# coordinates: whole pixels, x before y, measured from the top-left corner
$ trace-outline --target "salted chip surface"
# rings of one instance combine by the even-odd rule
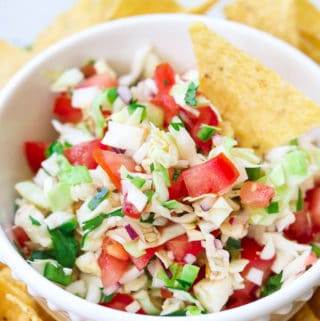
[[[296,0],[297,6],[297,20],[299,32],[311,36],[320,41],[320,10],[309,1],[307,0]]]
[[[235,132],[235,136],[242,146],[255,148],[259,152],[264,152],[276,146],[286,143],[300,135],[304,132],[320,124],[320,106],[305,96],[297,89],[284,80],[278,75],[253,58],[234,46],[199,22],[191,26],[190,33],[200,75],[200,89],[221,112],[223,119],[230,122]]]
[[[272,34],[277,37],[281,38],[296,46],[298,45],[299,41],[298,31],[296,25],[296,7],[295,0],[277,0],[279,1],[271,0],[237,0],[225,7],[224,11],[227,18],[262,30]]]

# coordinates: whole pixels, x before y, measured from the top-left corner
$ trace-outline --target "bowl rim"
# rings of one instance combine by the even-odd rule
[[[156,23],[172,21],[179,23],[203,22],[211,28],[220,27],[232,30],[239,29],[256,37],[262,38],[265,43],[276,45],[289,54],[294,55],[298,62],[303,64],[313,72],[319,66],[298,50],[292,47],[283,41],[263,32],[241,24],[221,19],[216,19],[206,16],[183,14],[155,14],[142,16],[125,18],[97,25],[70,36],[48,48],[31,60],[12,78],[8,82],[0,94],[0,117],[10,96],[14,94],[16,88],[25,78],[29,78],[35,68],[60,51],[66,50],[79,41],[84,41],[102,32],[110,32],[114,29],[131,24]],[[44,277],[32,268],[18,253],[8,239],[0,226],[0,259],[12,269],[14,277],[25,282],[31,294],[45,299],[53,310],[62,310],[77,318],[106,317],[117,320],[127,320],[128,313],[100,306],[78,297],[66,291]],[[229,310],[192,317],[196,321],[223,321],[232,320],[236,314],[239,321],[253,319],[267,315],[292,303],[306,294],[320,283],[320,259],[317,263],[292,283],[269,296],[260,299],[254,302]],[[138,317],[148,321],[154,321],[159,320],[159,316],[139,315]],[[165,321],[173,320],[177,317],[160,316]],[[178,317],[181,321],[186,317]],[[129,315],[134,318],[134,314]]]

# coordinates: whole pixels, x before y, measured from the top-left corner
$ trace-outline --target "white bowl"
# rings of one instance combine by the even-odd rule
[[[191,22],[200,21],[279,73],[289,81],[301,89],[304,93],[320,103],[320,71],[317,65],[293,48],[283,42],[256,30],[235,23],[199,16],[177,15],[154,15],[121,20],[98,26],[78,34],[63,41],[45,51],[24,67],[8,84],[1,93],[0,104],[0,222],[0,259],[11,267],[14,277],[25,282],[31,295],[44,299],[52,310],[67,312],[72,320],[124,321],[129,319],[133,321],[142,320],[148,321],[159,320],[159,317],[128,314],[93,304],[70,294],[49,281],[32,269],[14,248],[5,232],[12,222],[13,217],[14,183],[31,176],[24,159],[22,146],[25,140],[46,140],[52,136],[50,121],[53,98],[49,91],[50,84],[46,73],[51,70],[62,70],[68,67],[78,65],[90,57],[105,57],[119,72],[127,69],[136,50],[147,44],[152,44],[161,57],[171,62],[179,72],[196,65],[187,29]],[[292,284],[274,294],[242,307],[224,312],[192,317],[194,321],[234,320],[236,315],[237,321],[252,320],[268,320],[271,315],[273,319],[286,319],[296,301],[306,301],[312,294],[314,288],[320,284],[320,262],[319,262]],[[162,320],[184,320],[185,317],[162,317]]]

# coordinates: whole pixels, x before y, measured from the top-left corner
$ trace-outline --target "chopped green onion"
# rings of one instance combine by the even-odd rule
[[[41,223],[37,220],[31,216],[29,216],[30,222],[31,220],[32,225],[37,226],[41,226]]]
[[[188,290],[197,278],[200,268],[197,266],[189,264],[185,264],[182,269],[182,270],[177,279],[178,282],[182,283],[182,284],[184,287],[184,289]]]
[[[269,278],[264,285],[261,290],[261,296],[267,296],[275,292],[281,288],[282,284],[282,277],[283,273],[281,271],[281,273],[274,275],[270,277]]]
[[[54,259],[55,259],[55,254],[53,250],[46,250],[42,251],[38,250],[33,250],[31,254],[30,260],[32,261],[37,260]]]
[[[56,266],[53,264],[49,262],[47,262],[45,266],[44,272],[44,276],[51,281],[58,283],[65,286],[69,285],[72,281],[73,277],[72,273],[70,274],[66,274],[62,266]]]
[[[154,213],[149,213],[147,217],[144,216],[144,213],[143,213],[140,219],[140,222],[143,223],[147,223],[151,224],[153,223],[155,219],[154,218]]]
[[[61,142],[55,141],[47,148],[45,152],[45,155],[48,159],[52,154],[56,153],[57,154],[63,155],[64,146],[60,143]]]
[[[190,316],[203,314],[205,312],[198,307],[196,306],[187,306],[186,310],[186,314],[187,316],[191,315]]]
[[[289,141],[289,145],[294,146],[298,146],[299,144],[298,143],[298,139],[296,138],[294,139],[293,139]]]
[[[59,230],[63,233],[67,235],[73,233],[75,230],[77,226],[77,218],[76,220],[75,218],[71,220],[66,222],[59,226]]]
[[[298,198],[296,206],[296,209],[298,212],[303,210],[304,205],[304,201],[302,196],[302,192],[300,188],[299,187],[298,194]]]
[[[55,185],[54,185],[47,195],[50,205],[53,211],[63,210],[70,206],[73,202],[71,195],[70,185],[68,184],[63,183],[59,183]]]
[[[182,310],[179,310],[172,312],[168,314],[162,315],[165,316],[184,316],[188,315],[186,313],[186,311]]]
[[[114,88],[109,88],[107,92],[107,97],[110,103],[113,104],[116,99],[118,96],[117,88],[113,87]]]
[[[147,196],[148,199],[148,203],[149,202],[151,201],[154,194],[154,191],[152,190],[148,190],[143,193]]]
[[[146,180],[138,176],[134,176],[128,175],[127,178],[129,178],[131,181],[133,185],[134,185],[139,189],[141,189],[144,185],[146,182]]]
[[[175,183],[178,179],[182,171],[181,169],[174,169],[173,178],[172,178]]]
[[[147,116],[146,107],[146,106],[135,103],[133,103],[128,106],[128,111],[130,115],[134,113],[137,110],[135,109],[141,108],[142,110],[142,112],[141,121],[145,120]]]
[[[103,200],[108,196],[109,192],[109,190],[104,187],[102,187],[93,197],[89,202],[88,204],[88,208],[92,211],[94,211]]]
[[[64,170],[60,171],[58,175],[60,182],[72,185],[77,185],[83,183],[91,183],[92,179],[89,172],[87,167],[83,166],[72,166],[66,170]]]
[[[272,202],[267,208],[267,213],[270,214],[274,214],[279,213],[279,203],[277,202]]]
[[[74,266],[78,251],[78,244],[75,238],[75,232],[66,234],[61,231],[58,226],[58,228],[49,231],[53,244],[53,249],[56,255],[56,258],[59,264],[60,264],[64,267],[72,268]]]
[[[233,259],[235,259],[239,258],[241,249],[241,240],[239,239],[235,239],[231,237],[229,237],[226,243],[226,249],[230,254]]]
[[[261,168],[259,167],[254,167],[250,168],[245,168],[246,170],[246,172],[248,176],[248,180],[253,181],[254,181],[258,180],[261,176]]]
[[[151,163],[150,166],[150,171],[153,172],[155,168],[155,167],[154,163]]]
[[[185,126],[183,122],[182,121],[180,122],[172,122],[171,121],[170,126],[177,131],[179,131],[181,127],[182,128],[185,128]]]
[[[192,80],[189,85],[184,98],[185,102],[191,106],[197,106],[196,94],[198,87]]]
[[[164,207],[166,207],[166,208],[171,210],[174,209],[181,207],[182,204],[179,202],[175,200],[169,200],[162,203],[163,208]]]
[[[160,164],[157,169],[157,171],[161,174],[164,179],[165,184],[168,188],[171,185],[169,176],[168,169],[164,167],[164,166]]]
[[[311,244],[312,250],[319,259],[320,257],[320,246],[319,248],[316,244],[312,243],[314,244]]]
[[[197,134],[197,137],[204,142],[207,142],[216,132],[217,131],[221,130],[217,127],[204,124],[202,124],[200,129]]]
[[[105,288],[101,288],[101,292],[100,303],[108,303],[113,299],[114,295],[114,293],[113,293],[109,295],[105,295],[103,291],[104,289]]]
[[[288,176],[304,176],[308,173],[307,158],[307,153],[303,151],[299,150],[294,150],[294,151],[287,153],[284,158],[283,166],[285,171]]]

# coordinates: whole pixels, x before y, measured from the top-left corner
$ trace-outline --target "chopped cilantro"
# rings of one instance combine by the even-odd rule
[[[181,169],[174,169],[173,178],[172,178],[175,183],[178,179],[182,171]]]
[[[274,214],[279,213],[279,203],[277,202],[272,202],[267,208],[267,213],[270,214]]]
[[[204,124],[203,123],[200,129],[197,134],[197,137],[204,142],[206,142],[216,133],[214,132],[221,130],[217,127]]]
[[[299,187],[298,194],[298,198],[296,206],[296,209],[298,212],[303,210],[304,205],[304,201],[302,196],[302,192],[300,188]]]
[[[248,176],[248,180],[253,181],[254,181],[258,180],[261,176],[261,168],[259,167],[254,167],[250,168],[245,168],[246,170],[246,172]]]
[[[315,244],[311,244],[312,250],[319,259],[320,257],[320,247]]]
[[[31,216],[29,216],[30,222],[31,220],[32,225],[37,226],[41,226],[41,223],[37,220]]]
[[[261,290],[261,296],[267,296],[275,292],[281,288],[282,284],[282,281],[281,283],[283,273],[281,271],[281,273],[274,275],[270,277],[269,278],[263,286]]]
[[[60,142],[56,141],[55,141],[47,148],[45,152],[45,156],[48,158],[54,153],[62,155],[63,153],[64,148],[62,144]]]
[[[89,202],[88,204],[88,208],[92,211],[96,209],[101,202],[108,196],[109,192],[109,190],[104,187],[102,187],[93,197]]]
[[[192,80],[189,85],[185,95],[185,102],[190,105],[192,106],[196,106],[197,105],[196,94],[198,87]]]

